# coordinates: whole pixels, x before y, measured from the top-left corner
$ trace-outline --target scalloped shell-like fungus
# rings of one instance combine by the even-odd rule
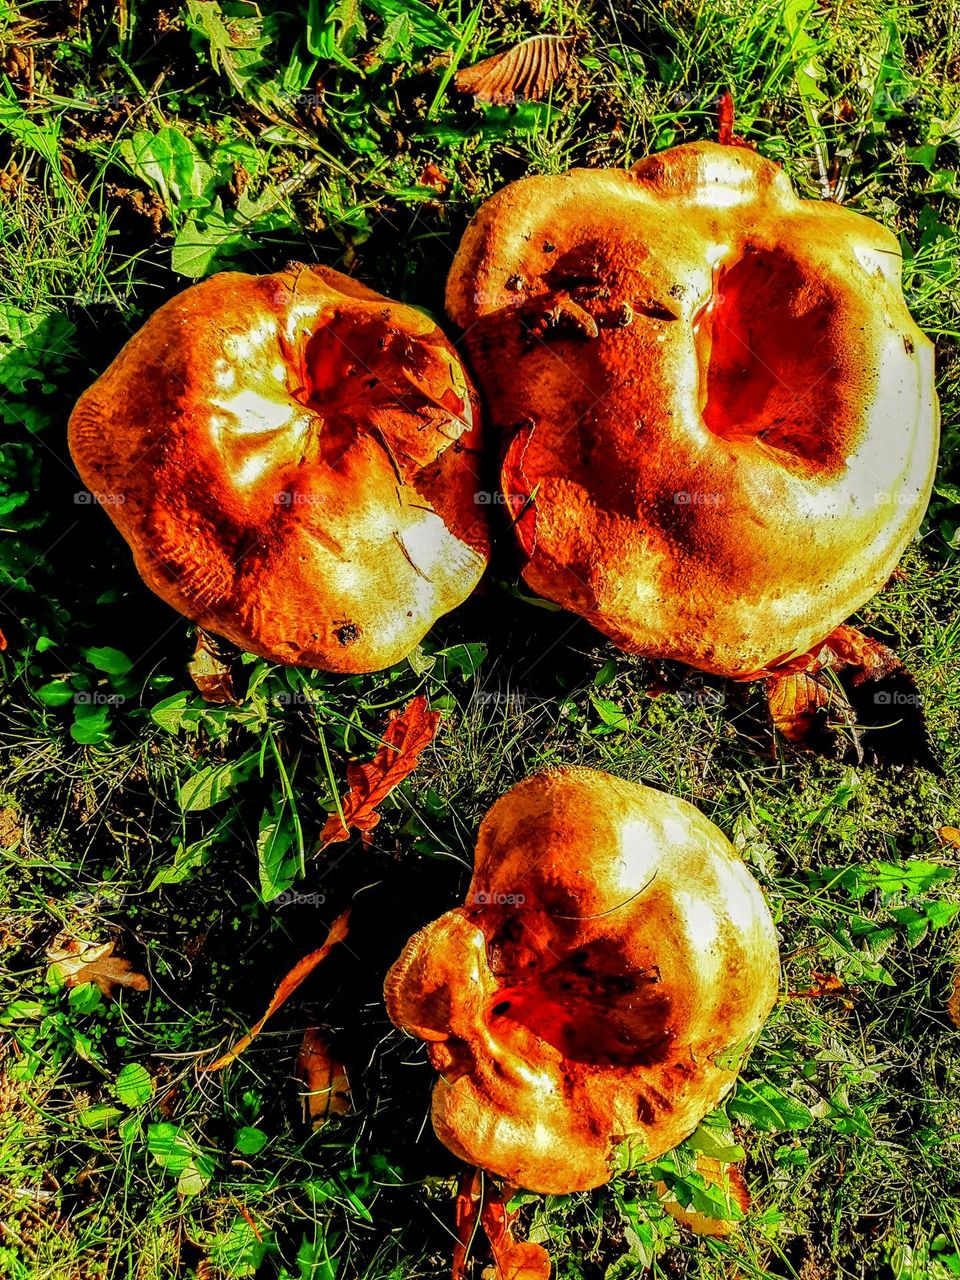
[[[501,481],[525,559],[524,578],[537,593],[581,615],[625,650],[676,660],[723,676],[747,677],[813,647],[873,595],[888,578],[922,520],[932,487],[939,426],[932,345],[910,317],[901,292],[901,253],[896,238],[879,223],[830,202],[799,199],[781,167],[745,147],[699,142],[652,155],[628,170],[577,170],[515,181],[484,203],[465,233],[447,281],[447,310],[459,327],[502,446]]]
[[[415,934],[387,976],[384,995],[392,1022],[427,1042],[430,1060],[440,1075],[433,1092],[433,1124],[438,1137],[460,1158],[535,1192],[564,1193],[601,1185],[612,1175],[616,1146],[628,1139],[651,1160],[683,1141],[732,1088],[742,1061],[777,998],[779,965],[775,927],[758,885],[719,829],[684,800],[587,768],[541,772],[511,789],[492,806],[480,826],[473,879],[464,903]]]
[[[213,632],[274,661],[345,672],[375,671],[405,658],[435,621],[471,594],[489,556],[486,521],[476,499],[480,431],[477,398],[451,345],[426,314],[385,298],[334,270],[294,265],[274,275],[219,274],[179,294],[157,311],[79,401],[70,420],[70,450],[86,485],[128,541],[144,582],[176,610]]]

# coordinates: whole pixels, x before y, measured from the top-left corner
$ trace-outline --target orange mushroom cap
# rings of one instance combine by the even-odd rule
[[[882,586],[921,522],[931,491],[939,436],[932,346],[910,318],[900,288],[901,254],[895,237],[878,223],[831,203],[800,200],[781,168],[748,149],[704,142],[670,149],[623,171],[583,170],[516,181],[484,204],[465,233],[447,282],[447,308],[464,338],[503,448],[502,488],[516,516],[527,581],[538,593],[581,614],[622,648],[732,676],[753,674],[819,642]]]
[[[433,1124],[438,1137],[460,1158],[534,1191],[561,1193],[598,1186],[611,1177],[616,1144],[634,1135],[650,1160],[684,1140],[734,1085],[738,1067],[777,997],[779,963],[775,928],[759,887],[720,830],[684,800],[586,768],[542,772],[513,788],[494,804],[480,826],[473,879],[465,902],[415,934],[385,979],[388,1014],[395,1024],[428,1042],[430,1059],[441,1076],[433,1091]]]
[[[219,274],[185,291],[160,308],[79,401],[70,420],[70,447],[79,472],[129,543],[146,585],[186,616],[249,650],[276,661],[347,672],[375,671],[404,658],[437,619],[470,595],[489,555],[485,522],[475,500],[480,433],[476,396],[451,345],[428,317],[329,269],[294,265],[275,275]]]

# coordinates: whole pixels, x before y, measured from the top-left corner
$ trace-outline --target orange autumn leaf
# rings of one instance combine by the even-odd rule
[[[347,773],[350,790],[341,803],[343,821],[338,813],[331,814],[321,832],[320,849],[348,838],[351,826],[367,834],[381,821],[377,807],[417,766],[420,754],[435,736],[440,719],[440,713],[429,710],[427,699],[421,695],[415,698],[401,711],[392,711],[382,738],[383,744],[369,762],[349,764]]]
[[[344,940],[349,932],[349,909],[337,917],[330,927],[326,938],[321,947],[302,958],[281,981],[264,1014],[252,1028],[223,1055],[213,1063],[201,1069],[209,1072],[221,1069],[230,1063],[245,1050],[262,1029],[266,1022],[323,960],[336,944]]]
[[[262,1242],[263,1237],[247,1207],[241,1204],[239,1207],[241,1214],[251,1230],[255,1238],[258,1242]]]
[[[453,1280],[464,1280],[466,1264],[476,1240],[478,1224],[482,1230],[493,1260],[493,1267],[485,1269],[484,1276],[494,1280],[550,1280],[551,1264],[546,1250],[536,1243],[517,1241],[512,1232],[517,1215],[506,1208],[511,1193],[509,1187],[496,1188],[480,1169],[473,1169],[462,1176],[456,1200],[455,1217],[456,1244],[454,1248],[451,1276]]]
[[[943,826],[938,829],[937,834],[940,841],[943,846],[956,850],[960,850],[960,830],[951,826]]]
[[[827,995],[836,995],[846,993],[846,986],[836,975],[822,973],[818,971],[813,971],[813,985],[804,990],[787,992],[788,998],[799,999],[820,998]]]
[[[793,656],[765,672],[752,674],[765,680],[768,703],[775,727],[796,746],[829,754],[828,739],[839,730],[853,742],[856,758],[899,764],[914,763],[937,772],[941,769],[934,757],[925,722],[922,697],[914,679],[897,654],[877,640],[849,626],[840,625],[811,650]],[[884,734],[882,729],[896,726],[896,734]]]
[[[949,1018],[955,1027],[960,1028],[960,964],[954,970],[951,992],[946,1003],[946,1007]]]
[[[724,1164],[714,1158],[698,1153],[695,1165],[696,1171],[707,1184],[720,1188],[727,1203],[728,1210],[733,1214],[743,1215],[749,1210],[750,1194],[740,1169],[737,1165]],[[738,1227],[737,1217],[718,1219],[691,1208],[684,1208],[663,1182],[658,1180],[656,1187],[663,1208],[677,1221],[695,1234],[720,1238],[732,1234]]]
[[[450,184],[450,180],[436,164],[431,161],[424,166],[418,178],[419,185],[428,187],[439,192],[444,192]]]
[[[780,677],[770,677],[766,682],[768,707],[774,726],[786,740],[799,746],[815,750],[819,739],[824,737],[833,725],[853,726],[856,718],[852,707],[839,683],[813,672],[796,672]]]
[[[321,1128],[330,1116],[347,1114],[352,1110],[350,1087],[344,1066],[333,1057],[325,1038],[317,1027],[309,1027],[305,1032],[298,1057],[297,1074],[305,1087],[302,1097],[305,1121],[315,1129]]]

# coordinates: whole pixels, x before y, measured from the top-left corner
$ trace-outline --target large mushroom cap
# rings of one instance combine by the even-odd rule
[[[479,831],[474,874],[465,905],[447,913],[414,936],[386,978],[385,995],[389,1016],[397,1025],[425,1040],[440,1077],[433,1094],[433,1122],[439,1138],[458,1156],[533,1191],[563,1193],[607,1182],[616,1144],[634,1134],[652,1159],[684,1140],[732,1087],[741,1061],[776,999],[779,964],[775,928],[758,886],[720,830],[684,800],[589,769],[575,768],[540,773],[510,790],[488,811]]]
[[[480,439],[475,395],[451,346],[430,318],[322,267],[292,267],[276,275],[220,274],[183,292],[158,310],[77,404],[70,422],[70,447],[79,472],[127,539],[145,583],[183,614],[245,648],[277,661],[348,672],[377,670],[404,658],[437,618],[467,598],[482,574],[488,551],[485,523],[475,500]]]
[[[501,480],[527,560],[524,575],[535,591],[582,615],[626,650],[671,658],[724,675],[746,676],[811,647],[865,602],[887,579],[922,519],[932,486],[938,439],[932,348],[906,310],[900,287],[901,254],[896,240],[882,225],[834,204],[799,199],[779,167],[746,148],[697,142],[650,157],[628,171],[577,171],[516,181],[484,204],[465,234],[448,279],[447,305],[465,340],[505,453]]]

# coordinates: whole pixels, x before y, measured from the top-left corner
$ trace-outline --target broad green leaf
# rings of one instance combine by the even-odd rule
[[[813,1123],[813,1116],[809,1109],[766,1081],[753,1082],[741,1081],[734,1096],[726,1102],[726,1112],[733,1119],[749,1122],[762,1131],[773,1132],[804,1129]]]
[[[264,1238],[264,1232],[257,1233],[252,1225],[243,1219],[236,1218],[228,1231],[219,1234],[207,1246],[209,1262],[217,1271],[230,1279],[253,1276],[266,1256],[270,1246]]]
[[[252,1126],[245,1126],[237,1130],[234,1140],[234,1149],[244,1155],[253,1155],[260,1151],[265,1145],[267,1141],[267,1135],[259,1128]]]
[[[453,48],[457,42],[457,36],[453,28],[422,0],[365,0],[366,7],[389,23],[403,16],[411,24],[413,41],[419,46],[444,50]]]
[[[79,1124],[88,1129],[96,1130],[106,1128],[113,1125],[125,1115],[121,1109],[107,1104],[100,1104],[91,1107],[82,1112],[76,1117]]]
[[[628,732],[631,726],[630,719],[617,704],[609,700],[593,696],[591,700],[598,714],[605,725],[617,732]]]
[[[115,1086],[118,1098],[125,1106],[132,1107],[140,1106],[150,1100],[154,1090],[154,1083],[149,1073],[143,1065],[138,1063],[127,1063],[121,1070],[116,1079]]]
[[[157,132],[137,131],[130,140],[121,143],[120,152],[131,172],[154,189],[162,201],[175,227],[184,208],[203,206],[209,202],[212,170],[193,142],[173,126],[163,126]]]
[[[31,433],[45,429],[61,416],[55,397],[65,364],[74,352],[72,342],[76,329],[75,324],[60,312],[37,310],[29,312],[11,300],[0,300],[0,423],[24,428]]]
[[[825,867],[810,875],[812,883],[830,889],[842,887],[854,901],[859,901],[872,891],[879,891],[886,899],[899,894],[909,895],[926,893],[936,885],[950,881],[957,875],[955,868],[924,860],[911,860],[901,863],[878,861],[847,867]]]
[[[45,162],[50,181],[60,199],[67,203],[76,204],[77,200],[65,177],[61,161],[60,134],[60,118],[58,112],[48,111],[31,114],[24,109],[10,83],[5,79],[0,88],[0,131],[29,151],[39,156]]]
[[[80,1014],[87,1014],[93,1012],[103,1004],[103,998],[101,990],[92,982],[83,982],[70,990],[68,997],[68,1003],[72,1012]]]
[[[247,777],[256,758],[252,753],[236,761],[227,761],[221,764],[205,766],[181,783],[179,793],[179,802],[182,813],[204,811],[227,798],[232,788]]]
[[[215,1168],[215,1161],[209,1155],[198,1155],[185,1166],[180,1173],[177,1180],[177,1192],[181,1197],[188,1198],[201,1194],[209,1183]]]
[[[108,729],[110,720],[110,709],[107,705],[87,703],[76,703],[74,710],[74,720],[70,727],[71,737],[81,745],[101,745],[109,739]]]
[[[215,1161],[212,1155],[202,1153],[196,1141],[175,1124],[163,1122],[149,1125],[147,1137],[147,1147],[152,1157],[171,1175],[177,1178],[177,1191],[182,1196],[192,1196],[201,1193],[208,1183],[215,1168]]]
[[[0,1014],[0,1025],[8,1025],[15,1022],[25,1020],[34,1020],[40,1018],[44,1012],[44,1007],[40,1002],[32,1000],[15,1000],[6,1006]]]
[[[924,911],[932,929],[938,929],[946,926],[953,922],[960,909],[960,904],[954,902],[938,901],[932,901],[924,905]]]
[[[273,47],[269,30],[255,4],[237,0],[230,7],[229,18],[217,0],[186,0],[185,15],[187,25],[206,46],[213,70],[227,80],[241,97],[255,104],[277,104],[279,90],[273,79],[277,71],[277,54]]]
[[[173,862],[157,871],[147,890],[151,892],[162,885],[179,883],[187,879],[190,873],[205,862],[207,854],[211,848],[222,841],[231,829],[232,823],[237,811],[237,807],[234,803],[227,810],[214,829],[195,841],[185,842],[181,840],[176,842]]]
[[[296,839],[296,829],[290,806],[284,802],[279,795],[275,795],[273,808],[265,812],[261,819],[257,842],[261,898],[266,902],[273,901],[280,893],[285,892],[296,879],[300,868],[300,862]]]
[[[175,272],[191,279],[199,279],[208,275],[226,259],[255,245],[255,241],[246,232],[252,227],[251,219],[231,211],[224,213],[219,197],[214,205],[199,215],[189,215],[176,237],[171,254],[171,266]]]
[[[194,699],[188,692],[180,692],[161,701],[151,708],[150,715],[154,722],[169,733],[175,733],[185,727],[195,728],[202,712],[193,705]]]
[[[36,691],[36,695],[44,705],[55,707],[63,706],[73,700],[76,690],[67,680],[53,680],[42,685]]]
[[[725,1163],[735,1163],[743,1160],[747,1157],[744,1149],[734,1142],[733,1135],[729,1125],[725,1123],[716,1124],[705,1121],[701,1123],[686,1143],[692,1150]]]
[[[401,61],[408,61],[411,57],[415,40],[414,26],[409,16],[405,13],[401,13],[388,21],[370,56],[371,66],[375,67],[384,62]]]
[[[299,1280],[337,1280],[339,1268],[339,1257],[335,1252],[338,1237],[324,1226],[321,1219],[316,1225],[310,1235],[305,1235],[297,1252],[296,1262],[299,1269]]]
[[[204,855],[214,842],[207,838],[187,843],[181,841],[176,844],[173,862],[159,870],[154,876],[149,886],[149,891],[152,892],[162,885],[180,883],[186,879],[192,871],[203,864]]]
[[[462,643],[436,651],[434,657],[442,661],[445,679],[454,673],[458,673],[466,679],[471,679],[476,675],[488,654],[488,647],[479,641],[472,643]]]
[[[121,676],[126,674],[131,670],[133,663],[127,655],[117,649],[109,647],[93,647],[81,650],[83,657],[98,670],[108,675]]]

